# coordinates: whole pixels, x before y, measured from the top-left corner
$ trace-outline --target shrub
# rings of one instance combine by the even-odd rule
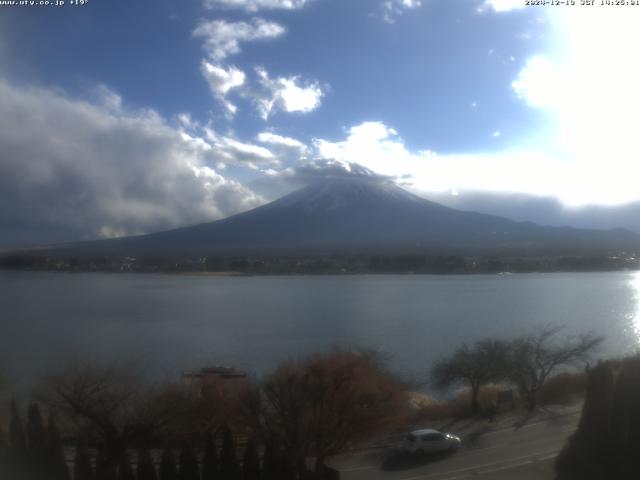
[[[584,372],[578,373],[565,373],[559,374],[549,379],[543,386],[540,391],[539,396],[541,404],[549,405],[550,404],[566,404],[573,403],[575,400],[583,397],[586,389],[586,376]]]

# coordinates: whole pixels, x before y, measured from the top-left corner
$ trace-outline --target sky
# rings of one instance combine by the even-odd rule
[[[53,5],[0,3],[0,245],[65,241],[137,234],[218,219],[252,208],[328,175],[381,175],[420,195],[454,198],[469,192],[533,195],[568,207],[617,205],[640,200],[635,172],[639,154],[640,71],[636,51],[640,35],[640,5],[569,5],[525,6],[525,0],[103,0],[88,0],[82,5]]]

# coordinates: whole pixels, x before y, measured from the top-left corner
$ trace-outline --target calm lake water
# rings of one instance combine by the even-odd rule
[[[254,372],[265,372],[284,359],[337,344],[381,348],[393,354],[392,368],[406,375],[423,376],[433,360],[449,352],[461,343],[489,336],[509,338],[548,322],[565,325],[566,335],[593,330],[607,337],[600,355],[623,354],[638,348],[640,341],[640,273],[633,272],[455,276],[410,275],[209,277],[131,274],[88,274],[0,272],[0,365],[18,385],[66,363],[88,359],[134,361],[151,374],[175,377],[179,371],[214,364],[234,365]]]

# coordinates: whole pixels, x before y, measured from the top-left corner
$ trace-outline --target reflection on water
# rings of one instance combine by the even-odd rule
[[[633,311],[630,312],[627,317],[629,325],[628,335],[632,336],[636,344],[636,348],[640,348],[640,272],[637,272],[629,276],[629,284],[633,292],[634,297]]]
[[[232,278],[155,275],[64,274],[17,272],[0,272],[0,369],[12,370],[16,377],[32,378],[65,362],[86,359],[137,361],[157,375],[172,377],[184,369],[195,369],[217,362],[256,372],[267,372],[283,359],[324,349],[332,345],[377,346],[393,354],[393,369],[422,379],[435,360],[449,353],[461,343],[488,337],[512,338],[550,323],[564,326],[563,334],[572,335],[591,331],[606,338],[598,356],[621,356],[640,347],[640,273],[624,272],[500,275],[402,275],[243,277]]]

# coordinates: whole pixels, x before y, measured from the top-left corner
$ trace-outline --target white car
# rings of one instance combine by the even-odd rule
[[[457,436],[450,433],[444,433],[434,429],[422,429],[413,431],[407,435],[399,447],[399,451],[403,453],[418,454],[437,453],[457,450],[461,443],[461,439]]]

